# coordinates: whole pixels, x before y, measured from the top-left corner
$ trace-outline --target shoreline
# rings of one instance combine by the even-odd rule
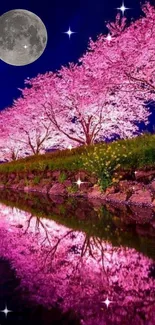
[[[62,171],[58,170],[43,172],[38,172],[21,173],[15,174],[16,173],[0,174],[0,190],[9,190],[18,192],[21,191],[27,193],[36,193],[46,195],[50,198],[51,197],[80,197],[88,200],[89,201],[97,201],[104,204],[112,204],[124,206],[132,206],[147,207],[152,209],[155,208],[155,169],[151,170],[138,170],[134,173],[130,171],[122,174],[122,180],[110,186],[104,192],[99,186],[97,177],[82,170],[73,172],[74,171]],[[80,186],[78,184],[78,179],[82,180]]]
[[[0,190],[6,190],[18,192],[31,193],[35,193],[41,195],[46,195],[50,198],[55,197],[61,197],[65,198],[70,197],[87,199],[89,201],[97,201],[101,204],[107,204],[123,206],[134,206],[142,208],[142,207],[147,208],[155,209],[155,204],[154,200],[151,202],[146,202],[145,190],[144,193],[144,201],[140,200],[140,202],[137,202],[129,200],[123,200],[121,196],[124,196],[124,193],[119,192],[110,194],[105,192],[101,192],[98,188],[94,190],[94,188],[93,188],[87,192],[78,191],[75,193],[60,192],[50,193],[50,190],[46,191],[40,187],[40,189],[29,186],[23,187],[11,185],[13,186],[10,186],[0,185]],[[119,197],[120,195],[120,198],[116,199],[117,198],[113,197],[117,195]],[[58,186],[58,183],[53,184]]]

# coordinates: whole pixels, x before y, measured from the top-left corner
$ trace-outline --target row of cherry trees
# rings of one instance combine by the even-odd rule
[[[62,147],[92,144],[96,141],[103,141],[116,135],[122,138],[135,136],[138,132],[138,123],[143,122],[147,124],[150,113],[147,107],[148,102],[155,100],[155,70],[154,66],[155,56],[155,8],[148,3],[142,6],[143,16],[139,19],[128,26],[126,19],[118,14],[115,21],[107,24],[110,37],[101,34],[96,41],[90,40],[87,51],[79,60],[78,64],[71,63],[66,67],[62,67],[58,72],[48,72],[31,79],[26,79],[25,84],[25,89],[21,89],[21,97],[13,102],[12,107],[4,110],[1,114],[0,128],[1,132],[0,148],[3,155],[9,154],[11,158],[16,158],[19,153],[23,156],[25,152],[37,154],[54,145]]]

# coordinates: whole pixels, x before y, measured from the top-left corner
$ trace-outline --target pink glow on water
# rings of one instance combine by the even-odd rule
[[[107,297],[114,302],[108,307],[114,312],[109,316],[103,317],[112,317],[115,321],[115,314],[114,310],[118,310],[118,317],[122,321],[127,307],[131,315],[135,307],[142,303],[142,310],[147,317],[154,317],[153,312],[155,309],[155,280],[148,276],[149,267],[152,265],[152,260],[133,249],[121,247],[113,247],[110,243],[102,241],[100,238],[88,237],[85,233],[74,231],[51,220],[41,219],[19,209],[7,207],[1,204],[0,207],[0,256],[9,260],[17,275],[20,279],[22,288],[28,290],[30,299],[49,308],[61,298],[61,310],[66,311],[72,308],[83,318],[83,324],[94,324],[94,316],[96,320],[95,324],[100,325],[102,324],[104,304],[102,303]]]

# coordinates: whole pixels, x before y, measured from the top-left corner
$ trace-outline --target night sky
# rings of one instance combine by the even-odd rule
[[[47,71],[54,71],[61,68],[62,65],[65,65],[69,62],[77,62],[78,58],[86,51],[89,39],[90,36],[95,40],[97,36],[101,33],[107,34],[108,31],[105,25],[105,21],[115,20],[115,16],[119,10],[115,9],[122,6],[122,0],[56,0],[46,0],[42,1],[30,0],[25,1],[13,0],[6,0],[1,2],[0,13],[1,14],[13,9],[25,9],[33,12],[41,18],[47,29],[48,37],[47,47],[41,57],[35,62],[25,66],[18,67],[9,65],[0,60],[0,73],[1,77],[0,92],[0,110],[12,104],[13,100],[19,96],[21,92],[16,88],[23,88],[24,84],[24,79],[33,77],[40,73],[44,73]],[[131,9],[125,11],[125,15],[130,23],[131,18],[136,19],[142,15],[140,0],[125,0],[124,5]],[[69,25],[74,34],[69,38],[64,32],[68,31]],[[153,124],[153,120],[151,117],[151,121]],[[143,4],[146,1],[142,1]]]

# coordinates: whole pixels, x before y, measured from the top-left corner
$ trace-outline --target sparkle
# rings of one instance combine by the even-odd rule
[[[25,50],[28,46],[26,45],[24,45]]]
[[[68,148],[70,150],[72,150],[73,146],[72,148],[72,145],[69,145]]]
[[[108,297],[107,297],[105,301],[102,302],[105,303],[107,307],[107,309],[110,304],[111,303],[113,302],[111,301],[110,301]]]
[[[71,35],[75,33],[76,32],[72,32],[69,26],[69,30],[67,32],[63,32],[66,33],[69,37],[70,39]]]
[[[122,14],[124,15],[125,10],[131,9],[126,7],[125,6],[123,2],[122,5],[122,6],[118,8],[115,9],[121,10]]]
[[[83,183],[79,177],[78,180],[75,182],[78,186],[80,189],[81,184],[85,183],[84,182]]]
[[[112,39],[112,37],[109,33],[106,38],[106,40],[111,41]]]
[[[6,305],[4,310],[0,310],[0,312],[3,312],[7,318],[7,314],[10,312],[12,312],[10,309],[9,311]]]

